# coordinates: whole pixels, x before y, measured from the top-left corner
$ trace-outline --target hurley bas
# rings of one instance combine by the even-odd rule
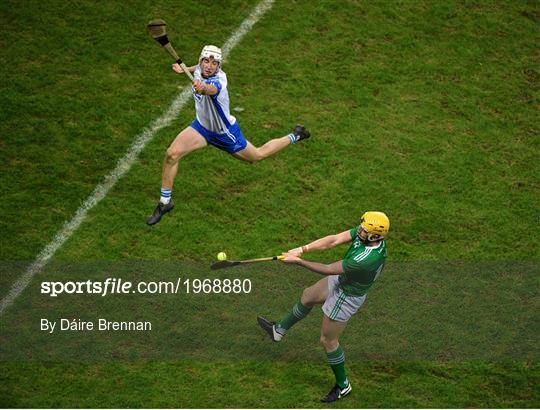
[[[97,327],[93,321],[84,321],[80,319],[70,319],[62,318],[57,321],[50,321],[47,319],[42,318],[41,323],[40,330],[52,333],[56,330],[63,331],[92,331],[96,330],[101,331],[152,331],[152,323],[148,321],[112,321],[102,318],[98,319],[97,323]]]

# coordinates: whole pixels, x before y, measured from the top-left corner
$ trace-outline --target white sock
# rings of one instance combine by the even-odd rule
[[[160,202],[164,204],[168,204],[170,202],[172,193],[172,189],[165,188],[161,188],[161,193]]]

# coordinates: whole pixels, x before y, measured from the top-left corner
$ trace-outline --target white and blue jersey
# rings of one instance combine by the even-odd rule
[[[206,139],[208,143],[230,153],[241,151],[246,147],[247,142],[235,117],[230,114],[229,104],[230,104],[227,86],[227,76],[220,68],[214,76],[207,78],[202,77],[201,70],[198,65],[194,73],[194,78],[217,88],[217,94],[211,96],[198,94],[192,86],[192,90],[195,102],[196,118],[190,126],[197,131]]]

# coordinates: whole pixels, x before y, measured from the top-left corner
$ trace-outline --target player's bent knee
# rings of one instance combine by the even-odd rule
[[[249,156],[247,159],[251,164],[254,164],[264,159],[265,157],[265,155],[263,155],[260,149],[261,148],[255,148],[251,150],[250,149]]]
[[[252,154],[251,158],[249,160],[250,163],[253,164],[254,164],[261,161],[265,157],[260,154],[260,153],[256,151],[256,152]]]
[[[253,165],[257,163],[258,161],[254,159],[250,158],[246,159],[245,158],[245,162],[246,162],[251,165]]]
[[[180,149],[172,147],[167,148],[166,157],[167,162],[171,163],[175,163],[181,158],[185,155],[184,151]]]
[[[339,345],[339,343],[337,339],[331,339],[326,336],[327,335],[321,334],[320,341],[321,345],[322,344],[326,351],[330,352],[336,350]]]
[[[306,306],[311,306],[313,303],[312,297],[312,293],[310,290],[310,288],[305,288],[302,293],[301,298],[301,303]]]

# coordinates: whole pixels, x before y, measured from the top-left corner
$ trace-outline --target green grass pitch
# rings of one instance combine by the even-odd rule
[[[326,2],[278,1],[232,51],[226,64],[232,108],[247,138],[256,145],[288,133],[297,121],[306,124],[314,136],[258,164],[246,165],[211,147],[182,158],[174,190],[175,210],[152,229],[144,223],[158,200],[163,153],[174,136],[194,118],[192,101],[148,144],[133,167],[89,214],[75,234],[54,254],[53,267],[100,261],[109,269],[124,269],[123,263],[172,263],[196,277],[210,277],[207,267],[221,250],[234,259],[268,256],[355,225],[364,210],[383,209],[391,218],[389,267],[374,286],[365,306],[342,336],[353,393],[336,405],[345,407],[539,407],[538,323],[539,255],[539,59],[538,43],[540,4],[536,1],[486,1]],[[204,43],[222,45],[256,5],[257,1],[198,2],[130,1],[128,7],[115,2],[7,1],[0,3],[0,83],[0,189],[0,297],[6,297],[10,287],[126,152],[136,135],[163,113],[188,80],[172,73],[169,58],[145,32],[145,23],[158,16],[168,22],[171,40],[187,64],[194,64]],[[318,345],[319,309],[295,328],[279,348],[265,340],[255,322],[256,315],[282,316],[297,300],[303,287],[319,279],[314,273],[273,265],[218,274],[251,278],[252,296],[172,298],[48,298],[38,293],[42,280],[87,280],[90,271],[44,269],[0,319],[0,407],[321,407],[317,399],[331,387],[333,376]],[[149,316],[165,326],[162,340],[148,338],[148,351],[141,352],[127,334],[103,344],[110,350],[101,358],[90,338],[77,347],[95,359],[6,360],[12,330],[44,312],[89,312],[92,307],[109,314],[123,310]],[[325,261],[340,260],[344,247],[309,257]],[[137,279],[164,278],[166,266],[156,272],[140,269]],[[141,356],[115,360],[114,348]],[[442,329],[445,338],[425,336],[424,329]],[[406,340],[412,340],[418,335],[418,350],[407,353]],[[43,355],[65,345],[42,345]],[[156,345],[170,354],[151,355]],[[525,336],[517,342],[513,326]],[[511,330],[490,335],[492,328]],[[442,344],[455,340],[454,350]]]

